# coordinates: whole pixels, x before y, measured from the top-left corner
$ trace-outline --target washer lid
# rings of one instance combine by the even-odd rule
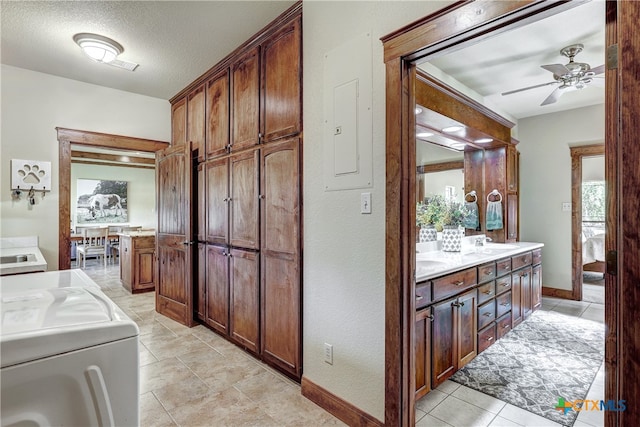
[[[132,321],[110,300],[98,289],[68,287],[70,288],[49,288],[24,290],[20,292],[3,292],[1,297],[0,326],[2,367],[71,351],[138,335],[137,325]]]

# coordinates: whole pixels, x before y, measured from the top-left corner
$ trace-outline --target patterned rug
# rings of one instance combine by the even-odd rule
[[[578,414],[575,410],[562,411],[555,409],[560,398],[570,401],[586,398],[589,389],[602,363],[604,355],[604,324],[548,311],[539,310],[453,375],[451,380],[566,426],[572,426]]]

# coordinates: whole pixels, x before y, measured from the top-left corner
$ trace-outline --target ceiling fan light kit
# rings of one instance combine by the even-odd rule
[[[605,68],[604,64],[592,69],[590,64],[574,61],[575,56],[581,52],[585,47],[581,44],[574,44],[561,49],[560,54],[569,58],[569,63],[564,65],[560,64],[541,65],[542,68],[553,73],[554,81],[501,93],[503,96],[527,90],[554,84],[560,85],[539,105],[543,106],[557,102],[561,95],[566,92],[570,91],[583,89],[593,82],[593,78],[605,72]]]

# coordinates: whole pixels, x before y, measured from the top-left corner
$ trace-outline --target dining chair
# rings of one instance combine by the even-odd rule
[[[102,227],[98,228],[83,228],[82,233],[83,237],[82,244],[78,245],[76,249],[77,258],[77,266],[82,262],[82,268],[86,267],[86,256],[96,255],[98,257],[102,256],[105,268],[107,265],[107,258],[108,254],[107,249],[107,244],[109,229],[106,227]]]

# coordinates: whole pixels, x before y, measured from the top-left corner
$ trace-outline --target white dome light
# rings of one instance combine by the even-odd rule
[[[83,51],[88,57],[97,62],[108,63],[116,59],[116,57],[124,51],[123,47],[118,43],[106,37],[95,34],[87,33],[80,33],[73,37],[74,41],[81,47]]]

